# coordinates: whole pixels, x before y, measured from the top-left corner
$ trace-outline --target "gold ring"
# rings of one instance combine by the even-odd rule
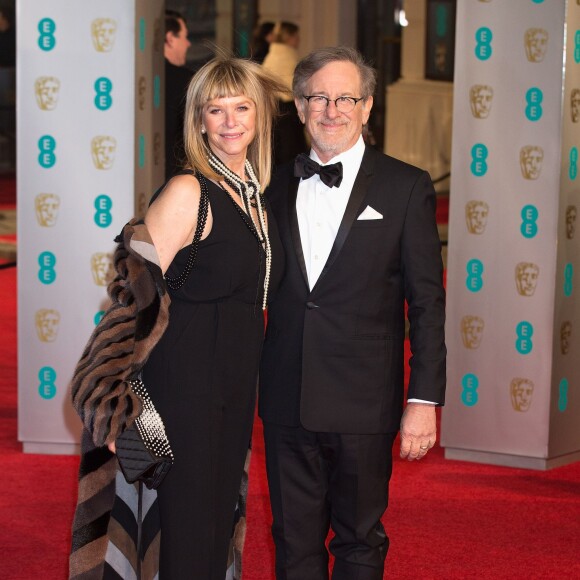
[[[427,446],[426,447],[420,446],[421,451],[422,450],[426,450],[430,448]]]

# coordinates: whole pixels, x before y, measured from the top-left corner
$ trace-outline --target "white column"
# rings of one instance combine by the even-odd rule
[[[543,469],[580,459],[580,367],[580,309],[578,305],[580,254],[575,224],[580,197],[577,166],[580,138],[580,7],[577,2],[550,2],[546,0],[514,0],[507,2],[490,0],[458,3],[452,170],[447,289],[448,394],[442,422],[442,441],[448,458]]]
[[[106,286],[115,274],[111,258],[116,234],[135,213],[135,200],[140,214],[153,189],[161,184],[163,176],[163,108],[163,0],[102,0],[97,3],[90,0],[19,0],[18,5],[18,78],[17,82],[18,140],[17,190],[18,218],[18,436],[26,452],[67,453],[75,451],[81,424],[71,407],[68,386],[74,367],[103,309],[108,305]]]

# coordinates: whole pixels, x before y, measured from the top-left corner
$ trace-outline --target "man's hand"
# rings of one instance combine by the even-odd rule
[[[407,404],[401,422],[400,435],[401,433],[401,443],[400,454],[401,458],[406,458],[410,461],[416,459],[418,460],[425,456],[430,448],[435,444],[436,438],[436,418],[435,405],[411,402]]]
[[[107,445],[107,446],[110,451],[114,454],[116,454],[116,449],[115,442],[112,442]]]

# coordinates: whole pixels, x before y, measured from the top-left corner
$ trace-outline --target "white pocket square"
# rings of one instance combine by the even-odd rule
[[[367,206],[363,212],[358,216],[357,220],[376,220],[383,219],[383,215],[381,214],[370,206]]]

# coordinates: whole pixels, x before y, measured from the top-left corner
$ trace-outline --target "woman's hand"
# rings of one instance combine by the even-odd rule
[[[112,442],[107,445],[108,449],[114,454],[116,454],[116,449],[115,442]]]

